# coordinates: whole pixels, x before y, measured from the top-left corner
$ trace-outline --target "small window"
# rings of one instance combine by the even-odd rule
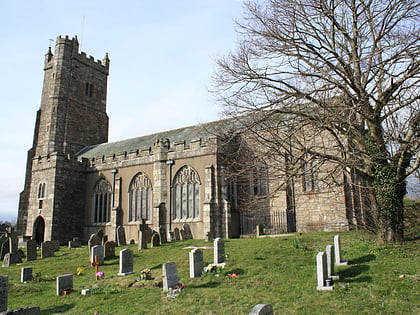
[[[43,200],[45,199],[46,183],[40,183],[38,187],[38,195],[39,207],[37,208],[42,209],[43,207]]]
[[[88,82],[85,85],[85,96],[90,97],[94,96],[93,95],[93,84],[92,84]]]

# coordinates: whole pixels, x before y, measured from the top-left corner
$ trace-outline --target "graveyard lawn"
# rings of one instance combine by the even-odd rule
[[[247,314],[257,304],[271,304],[275,314],[420,314],[419,233],[414,230],[412,239],[398,245],[375,246],[375,236],[363,231],[340,232],[341,248],[341,257],[349,261],[349,265],[336,267],[334,272],[340,276],[340,280],[334,282],[334,289],[330,291],[317,291],[316,256],[319,251],[324,251],[326,246],[332,244],[335,233],[315,233],[290,235],[273,238],[257,238],[225,240],[226,267],[218,276],[214,273],[205,274],[199,278],[189,278],[189,249],[182,249],[189,246],[213,246],[203,240],[193,240],[179,241],[139,251],[138,244],[116,247],[116,258],[106,259],[98,270],[105,273],[103,279],[95,280],[95,268],[90,266],[88,247],[70,249],[63,247],[53,257],[41,259],[39,250],[37,260],[27,262],[25,257],[22,264],[1,268],[1,275],[9,275],[9,309],[27,306],[39,306],[42,314],[93,314],[97,312],[102,315],[109,314]],[[162,291],[162,264],[169,261],[176,262],[180,282],[186,287],[176,298],[168,298],[167,293]],[[126,276],[119,276],[119,251],[126,247],[134,252],[134,273]],[[73,273],[73,292],[65,296],[56,296],[56,277],[65,273]],[[22,267],[32,267],[34,276],[38,274],[37,280],[29,283],[20,283],[20,271]],[[213,262],[213,249],[202,249],[206,266]],[[153,280],[143,280],[140,272],[150,267]],[[91,289],[91,294],[81,295],[81,289]],[[77,276],[78,268],[84,270]]]

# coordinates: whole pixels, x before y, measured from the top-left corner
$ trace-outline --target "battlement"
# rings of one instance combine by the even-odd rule
[[[214,148],[215,150],[217,143],[217,137],[204,138],[196,138],[192,139],[188,142],[184,140],[171,143],[168,139],[158,139],[153,145],[130,150],[100,155],[88,158],[82,156],[79,160],[87,160],[88,166],[92,167],[96,165],[100,165],[131,160],[138,159],[149,159],[156,155],[157,157],[159,152],[165,151],[169,153],[175,154],[174,157],[182,158],[182,156],[187,157],[211,153],[208,149]],[[204,153],[203,150],[207,150]]]
[[[63,46],[67,49],[71,50],[71,57],[76,58],[80,62],[96,69],[107,74],[108,74],[110,62],[107,52],[102,60],[96,59],[92,56],[88,55],[84,52],[79,52],[79,44],[78,40],[76,36],[70,39],[68,35],[63,38],[61,35],[56,38],[55,45],[55,55],[57,55],[59,50],[58,47]],[[45,64],[45,68],[48,68],[49,63],[53,61],[54,56],[51,51],[50,46],[46,55]]]

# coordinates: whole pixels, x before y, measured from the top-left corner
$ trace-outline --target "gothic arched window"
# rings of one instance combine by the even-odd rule
[[[97,183],[95,187],[93,198],[94,214],[94,223],[103,223],[110,221],[111,197],[112,199],[112,188],[108,181],[102,178]]]
[[[139,172],[133,179],[130,184],[129,191],[129,222],[140,221],[143,219],[150,220],[151,209],[152,205],[152,186],[149,178],[146,174]]]
[[[43,201],[45,198],[46,183],[40,183],[38,187],[38,197],[39,207],[37,208],[42,209],[43,207]]]
[[[199,217],[200,195],[200,181],[197,173],[192,167],[186,166],[179,170],[175,177],[173,182],[174,194],[174,208],[173,219],[186,219],[197,218]]]

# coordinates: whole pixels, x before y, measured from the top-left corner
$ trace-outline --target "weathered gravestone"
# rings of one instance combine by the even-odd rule
[[[193,239],[191,229],[189,225],[185,223],[184,225],[183,223],[183,229],[184,233],[183,238],[185,240],[189,239]]]
[[[98,245],[102,245],[102,240],[98,236],[95,232],[93,235],[92,233],[88,241],[89,253],[90,257],[91,255],[91,251],[92,247]]]
[[[143,249],[147,249],[147,240],[146,236],[147,230],[147,225],[145,224],[145,220],[143,220],[143,223],[139,225],[138,230],[138,248],[139,250]]]
[[[214,247],[214,263],[217,264],[222,263],[225,261],[225,257],[224,240],[220,238],[216,238],[213,243]]]
[[[8,276],[0,276],[0,311],[6,311],[8,308]]]
[[[166,231],[164,227],[159,227],[159,232],[160,236],[161,244],[167,243],[167,240]]]
[[[133,268],[133,252],[128,249],[124,249],[120,251],[119,270],[118,276],[119,275],[126,275],[134,273]]]
[[[175,241],[175,233],[174,231],[170,231],[169,230],[168,235],[169,242],[171,242]]]
[[[3,260],[5,255],[6,254],[10,252],[10,248],[8,236],[7,238],[6,234],[3,234],[0,238],[0,256],[1,260]]]
[[[103,230],[101,229],[99,229],[96,234],[100,239],[102,244],[102,242],[103,240],[105,235]]]
[[[272,307],[270,304],[257,304],[257,305],[253,307],[249,313],[249,315],[274,315]]]
[[[24,307],[15,309],[8,310],[4,312],[1,313],[1,315],[39,315],[40,313],[40,309],[39,307],[31,306],[26,306],[28,307]]]
[[[264,226],[262,224],[258,224],[256,227],[256,237],[258,237],[262,235],[264,235]]]
[[[73,275],[71,274],[63,274],[65,275],[57,276],[56,281],[56,295],[59,296],[64,295],[68,292],[72,291],[73,289]]]
[[[37,242],[34,240],[28,240],[26,243],[26,253],[27,251],[26,257],[27,261],[37,260]]]
[[[104,248],[105,254],[105,259],[115,257],[115,253],[116,243],[113,241],[107,241],[106,243],[105,241]]]
[[[200,277],[202,274],[204,267],[203,252],[199,249],[192,249],[189,254],[190,272],[190,278],[193,278]]]
[[[126,240],[124,228],[123,226],[118,226],[116,230],[117,236],[117,242],[118,246],[122,246],[126,245]]]
[[[179,228],[174,228],[174,239],[175,241],[179,241],[181,239],[180,235],[180,231]]]
[[[91,264],[95,262],[95,256],[97,256],[97,261],[99,264],[99,265],[103,264],[104,260],[104,250],[103,246],[99,245],[96,245],[91,248],[91,253],[90,260]]]
[[[46,243],[51,247],[54,252],[57,251],[59,251],[60,247],[60,244],[58,240],[54,240],[45,242]]]
[[[71,241],[68,242],[68,248],[77,248],[81,247],[82,244],[78,237],[74,237]]]
[[[327,261],[325,252],[319,252],[316,257],[317,271],[317,290],[333,290],[333,287],[329,278],[328,280],[327,271]]]
[[[331,245],[327,245],[326,247],[326,251],[327,269],[327,277],[334,280],[338,280],[339,278],[339,276],[334,274],[334,259],[335,261],[334,247]]]
[[[23,251],[22,250],[18,250],[18,251],[10,253],[7,253],[4,257],[2,267],[8,267],[13,264],[18,263],[22,263],[22,258],[24,255]]]
[[[41,244],[41,257],[42,259],[52,257],[54,257],[54,249],[51,245],[51,242],[44,242],[42,243]]]
[[[21,268],[21,283],[28,282],[33,280],[32,270],[34,269],[31,267],[25,267]]]
[[[161,245],[160,237],[159,233],[153,233],[151,241],[151,247],[156,247]]]
[[[339,235],[335,235],[334,238],[334,242],[335,260],[335,265],[347,265],[348,263],[348,261],[346,260],[341,260],[340,247],[340,239]]]
[[[163,264],[162,268],[163,278],[163,291],[168,291],[174,287],[179,281],[178,276],[177,267],[175,262],[168,262]]]

